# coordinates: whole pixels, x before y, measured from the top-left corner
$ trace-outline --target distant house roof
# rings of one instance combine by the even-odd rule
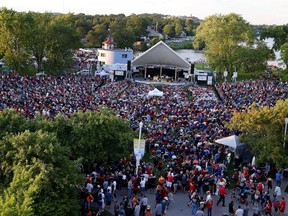
[[[112,36],[110,34],[105,41],[101,43],[104,44],[115,44]]]
[[[162,41],[161,41],[146,51],[141,55],[132,61],[132,65],[135,67],[136,66],[156,65],[160,65],[190,69],[191,66],[189,62],[188,62],[182,58],[172,49],[166,44]]]

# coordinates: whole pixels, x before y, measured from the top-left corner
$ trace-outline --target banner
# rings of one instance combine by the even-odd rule
[[[145,146],[146,140],[142,139],[140,139],[140,146],[139,143],[139,139],[133,139],[134,152],[135,158],[138,154],[138,153],[140,149],[140,153],[142,157],[144,156],[145,152]]]

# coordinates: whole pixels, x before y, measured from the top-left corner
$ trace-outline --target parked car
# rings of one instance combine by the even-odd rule
[[[92,74],[92,71],[88,70],[89,69],[86,69],[76,72],[76,74],[83,75],[87,75]]]

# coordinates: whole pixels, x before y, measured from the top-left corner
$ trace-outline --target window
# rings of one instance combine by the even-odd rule
[[[122,58],[127,58],[127,54],[122,54]]]

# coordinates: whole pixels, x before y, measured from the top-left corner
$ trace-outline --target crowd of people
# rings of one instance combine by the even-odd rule
[[[288,85],[271,81],[253,81],[217,84],[216,89],[221,98],[218,99],[212,87],[186,86],[164,86],[159,87],[164,93],[164,97],[147,97],[147,93],[155,88],[155,85],[142,84],[132,81],[108,82],[103,85],[103,79],[89,76],[35,77],[25,77],[12,74],[0,76],[0,109],[14,109],[21,113],[28,118],[34,118],[38,114],[51,118],[59,113],[68,117],[79,110],[86,111],[92,111],[104,107],[112,109],[117,116],[127,119],[130,123],[133,130],[138,130],[139,122],[143,122],[143,137],[146,141],[146,154],[150,155],[151,163],[141,162],[138,168],[138,175],[135,175],[136,164],[134,155],[117,162],[102,164],[96,164],[87,177],[84,185],[80,186],[82,190],[80,198],[83,209],[83,215],[89,215],[94,205],[114,212],[115,215],[146,215],[165,215],[170,204],[173,204],[173,194],[181,192],[189,195],[188,205],[192,207],[192,215],[200,216],[205,214],[212,215],[212,207],[221,203],[225,207],[225,196],[233,180],[237,184],[232,201],[239,202],[245,198],[251,197],[251,202],[261,210],[267,211],[266,204],[274,205],[274,201],[279,201],[279,212],[282,212],[285,200],[277,192],[274,200],[274,188],[268,188],[265,179],[266,193],[258,188],[259,180],[252,177],[255,168],[248,169],[239,163],[233,177],[227,175],[227,168],[233,157],[227,146],[216,144],[214,140],[235,134],[223,124],[231,120],[234,110],[243,110],[254,102],[259,106],[273,106],[277,100],[288,98]],[[150,200],[144,195],[148,191],[156,196],[154,200]],[[231,214],[241,215],[241,207],[232,213],[229,205],[229,210]],[[119,194],[123,194],[123,200],[119,201]],[[219,195],[219,200],[215,200],[215,195]],[[159,173],[164,177],[158,179]],[[245,201],[242,206],[247,206]]]

